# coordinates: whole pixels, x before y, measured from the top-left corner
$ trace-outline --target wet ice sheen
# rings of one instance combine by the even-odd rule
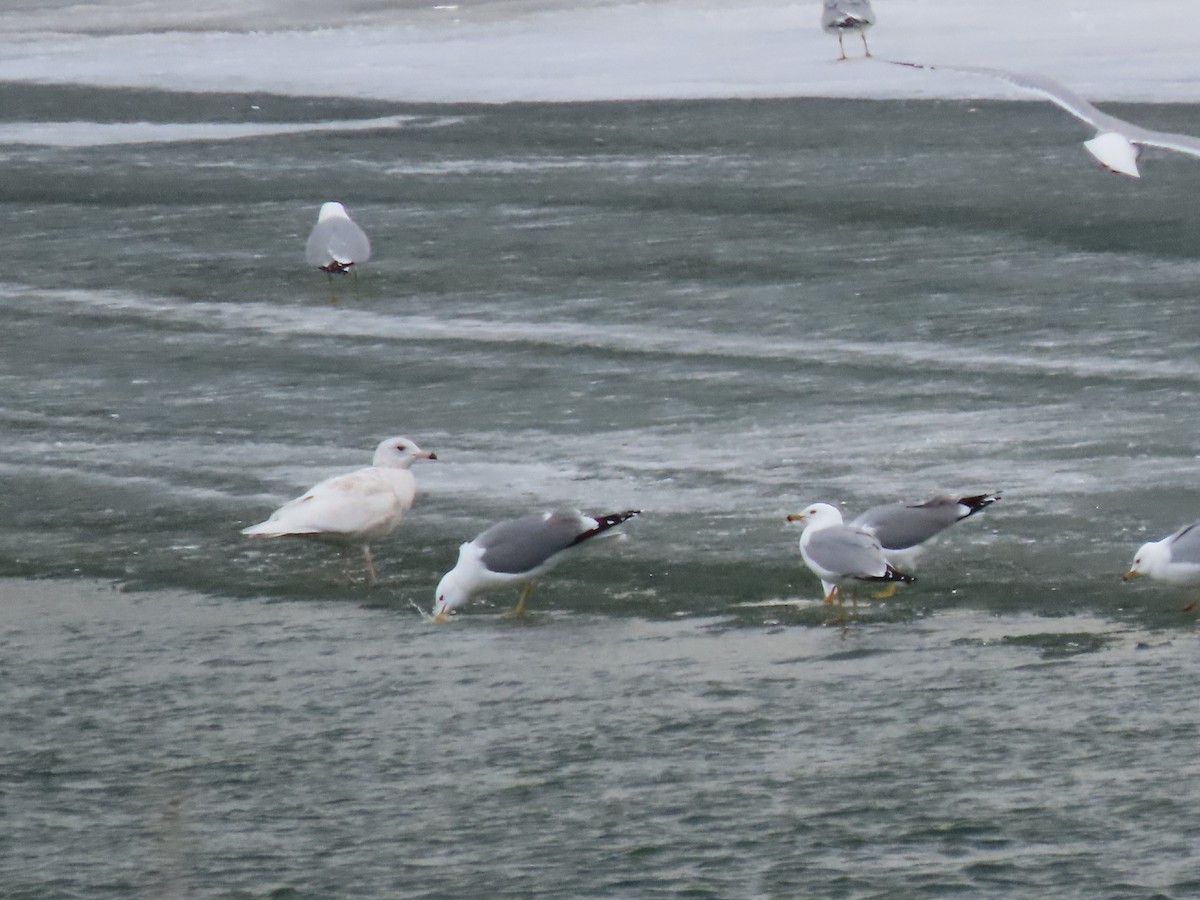
[[[13,895],[574,896],[927,896],[933,891],[1078,896],[1193,894],[1195,634],[1180,593],[1119,582],[1134,547],[1194,516],[1195,233],[1190,162],[1165,157],[1135,186],[1081,167],[1059,115],[1031,104],[981,104],[974,114],[954,105],[769,101],[451,108],[441,127],[140,145],[4,149],[10,265],[0,295],[3,316],[0,559],[0,740],[7,842],[0,879]],[[993,510],[949,532],[923,561],[921,580],[891,606],[870,605],[845,637],[827,619],[782,518],[808,499],[834,499],[850,510],[945,489],[1004,491]],[[376,550],[382,588],[349,589],[318,547],[249,545],[237,532],[265,508],[361,460],[362,448],[397,430],[439,450],[409,522]],[[441,630],[416,615],[465,538],[506,514],[555,505],[644,509],[623,539],[547,578],[528,622],[505,622],[485,603]],[[334,285],[303,263],[303,241],[313,203],[338,196],[372,234],[372,264],[355,285]],[[76,121],[137,101],[165,121],[212,121],[214,98],[4,87],[16,121],[43,104]],[[310,122],[421,111],[249,95],[218,98],[248,120]],[[1184,130],[1189,110],[1165,107],[1156,126]]]

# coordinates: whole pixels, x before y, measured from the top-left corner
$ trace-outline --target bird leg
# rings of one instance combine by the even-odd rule
[[[839,31],[838,33],[839,47],[841,55],[840,56],[839,61],[848,60],[844,49],[843,34]]]
[[[860,31],[860,36],[864,45],[865,56],[869,58],[873,55],[870,52],[865,33],[865,31]]]
[[[357,583],[351,567],[351,549],[349,545],[343,545],[340,549],[340,555],[342,559],[344,576],[347,583],[352,586]]]
[[[520,616],[524,615],[525,611],[526,602],[532,590],[532,582],[526,582],[522,585],[517,604],[512,609],[509,613],[510,616]]]
[[[872,599],[881,600],[885,600],[891,598],[895,593],[897,589],[898,583],[893,581],[894,582],[888,582],[884,588],[870,595]]]
[[[825,624],[840,624],[845,628],[847,621],[847,615],[843,599],[843,593],[839,585],[835,585],[823,599],[824,604],[832,604],[836,602],[838,609],[837,615],[827,620]]]
[[[368,580],[368,584],[372,586],[376,585],[378,581],[377,573],[373,564],[373,557],[369,545],[364,544],[363,549],[363,558],[367,568]]]

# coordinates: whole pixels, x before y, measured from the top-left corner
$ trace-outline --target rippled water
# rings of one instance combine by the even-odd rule
[[[1197,262],[1193,160],[1151,157],[1141,183],[1099,175],[1055,110],[1019,104],[772,101],[417,107],[339,101],[3,86],[0,101],[7,264],[0,284],[1,578],[0,874],[10,896],[1128,896],[1194,895],[1196,638],[1188,591],[1119,582],[1136,546],[1196,516]],[[865,602],[848,631],[831,626],[783,516],[818,498],[856,509],[945,490],[1003,490],[1004,501],[949,533],[923,560],[919,582],[887,603]],[[440,455],[417,471],[421,494],[406,524],[376,548],[381,586],[346,587],[336,553],[318,545],[244,542],[238,531],[320,477],[364,463],[377,440],[403,432]],[[462,542],[499,516],[561,504],[645,514],[542,581],[524,622],[497,614],[515,598],[496,593],[440,628],[418,615]],[[332,282],[303,265],[303,242],[321,201],[337,198],[373,237],[374,257],[358,279]],[[1145,124],[1187,131],[1190,107],[1125,110]],[[26,122],[59,124],[19,143]]]

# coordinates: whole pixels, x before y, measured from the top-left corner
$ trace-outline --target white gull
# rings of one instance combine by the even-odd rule
[[[371,466],[328,478],[279,508],[265,521],[244,529],[241,533],[253,537],[301,537],[341,545],[345,556],[353,546],[361,546],[370,584],[378,581],[369,544],[393,531],[414,503],[416,484],[410,468],[415,461],[423,459],[437,460],[436,454],[422,449],[410,439],[398,436],[385,439],[376,448]]]
[[[370,243],[365,233],[351,218],[342,203],[331,201],[323,204],[320,209],[317,222],[306,241],[306,259],[309,263],[330,274],[347,272],[357,264],[365,262],[370,258]]]

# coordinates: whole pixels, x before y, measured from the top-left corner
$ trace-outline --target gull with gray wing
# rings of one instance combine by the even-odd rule
[[[475,593],[491,586],[519,583],[521,588],[517,605],[511,611],[513,615],[522,615],[532,587],[532,580],[557,565],[566,551],[604,533],[640,513],[634,510],[594,517],[572,510],[556,510],[498,522],[461,546],[457,563],[440,581],[435,594],[434,622],[443,622],[452,611],[468,602]]]
[[[894,64],[933,71],[947,71],[1002,79],[1015,86],[1041,95],[1094,129],[1095,133],[1083,146],[1107,171],[1135,178],[1141,178],[1137,163],[1143,147],[1166,149],[1200,158],[1200,137],[1147,129],[1105,113],[1066,86],[1047,76],[1013,72],[1001,69],[982,67],[961,67],[895,62]]]
[[[1164,539],[1144,543],[1138,550],[1129,569],[1123,576],[1126,581],[1140,575],[1174,584],[1191,584],[1200,583],[1200,520],[1183,527]]]
[[[342,203],[330,201],[323,204],[320,209],[317,222],[306,241],[306,261],[329,274],[346,274],[357,264],[366,262],[370,257],[370,243],[365,233],[351,218]]]
[[[845,33],[858,33],[862,39],[866,58],[871,56],[865,32],[875,24],[875,14],[871,6],[870,0],[824,0],[821,24],[824,31],[837,36],[839,42],[840,60],[847,60],[843,40]]]
[[[965,519],[986,508],[1000,499],[999,493],[963,496],[941,495],[920,504],[911,505],[899,503],[881,505],[870,508],[852,520],[851,524],[868,530],[878,539],[890,563],[905,571],[911,571],[926,543],[952,525]]]
[[[877,538],[866,529],[853,525],[844,524],[841,512],[831,504],[820,502],[811,505],[802,512],[788,515],[787,522],[804,522],[804,528],[799,542],[801,555],[809,569],[821,580],[824,592],[823,603],[841,602],[842,585],[850,580],[912,583],[916,577],[897,570],[887,562],[884,551]]]

